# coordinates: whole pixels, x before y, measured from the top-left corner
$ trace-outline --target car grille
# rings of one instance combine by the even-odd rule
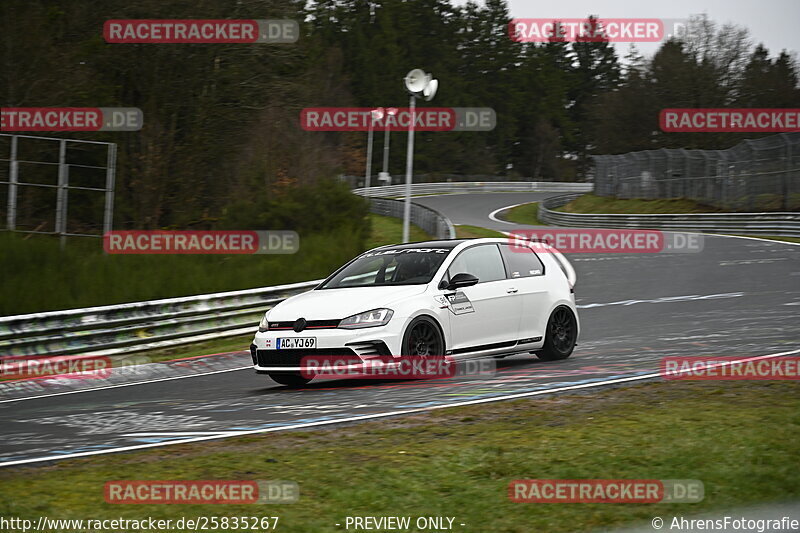
[[[255,350],[255,359],[259,366],[284,367],[296,367],[300,365],[303,358],[315,356],[319,357],[332,356],[336,357],[337,364],[343,360],[347,360],[349,364],[359,364],[361,360],[354,351],[348,348],[333,348],[331,349],[299,349],[265,350]],[[347,356],[353,356],[349,359]]]
[[[333,319],[329,320],[308,320],[304,329],[330,329],[337,328],[342,319]],[[269,330],[292,330],[294,326],[295,321],[283,321],[279,322],[269,322]]]

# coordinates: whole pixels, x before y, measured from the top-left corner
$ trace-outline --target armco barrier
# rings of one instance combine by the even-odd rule
[[[410,222],[426,231],[429,234],[439,239],[452,239],[456,237],[455,229],[451,221],[436,211],[430,208],[416,204],[412,202],[410,212]],[[404,201],[382,198],[370,198],[370,210],[372,213],[399,218],[403,219],[404,213]]]
[[[185,343],[198,336],[211,334],[215,337],[242,335],[255,331],[258,322],[264,312],[287,297],[312,289],[323,280],[305,282],[254,289],[80,309],[0,317],[0,356],[77,354],[105,352],[115,348],[129,347],[157,342],[167,345]]]
[[[546,224],[573,227],[661,229],[662,230],[741,234],[746,235],[770,235],[794,237],[800,237],[800,213],[712,213],[690,214],[583,214],[562,212],[553,210],[580,196],[579,194],[568,194],[549,198],[540,203],[539,219]]]
[[[584,193],[593,191],[593,183],[553,182],[441,182],[439,183],[415,183],[411,185],[412,195],[447,193],[495,192],[579,192]],[[378,197],[401,197],[405,195],[405,184],[381,186],[374,187],[353,189],[353,193],[363,196]]]

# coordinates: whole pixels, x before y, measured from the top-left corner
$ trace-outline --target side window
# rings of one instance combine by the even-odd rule
[[[542,275],[544,274],[544,266],[531,248],[524,246],[513,246],[503,243],[500,247],[509,272],[509,278],[513,279],[518,278]]]
[[[448,275],[450,278],[459,273],[467,273],[478,277],[480,283],[506,279],[506,274],[503,262],[499,251],[497,245],[493,244],[486,244],[472,247],[461,252],[450,266],[448,270]]]

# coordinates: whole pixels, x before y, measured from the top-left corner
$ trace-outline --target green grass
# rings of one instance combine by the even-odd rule
[[[371,234],[367,244],[367,249],[389,244],[394,244],[402,242],[402,231],[403,223],[401,219],[385,216],[370,214],[369,216],[371,223]],[[422,241],[433,239],[433,237],[420,228],[412,224],[410,227],[410,242]]]
[[[112,366],[114,367],[152,363],[209,355],[236,352],[247,352],[253,339],[253,334],[237,336],[196,343],[178,345],[154,349],[136,351],[132,349],[123,353],[110,356]],[[9,377],[0,373],[0,382],[7,381],[15,381],[21,378],[15,375]],[[253,333],[255,333],[258,319],[253,321]]]
[[[455,225],[456,233],[456,238],[474,238],[497,237],[506,237],[505,235],[497,231],[481,227],[469,225]]]
[[[322,278],[362,251],[354,234],[331,233],[319,235],[301,236],[299,252],[289,255],[107,255],[103,253],[101,239],[70,238],[64,251],[60,251],[57,239],[47,236],[25,238],[18,234],[0,234],[0,294],[0,316],[113,304],[267,286]],[[370,215],[372,230],[367,246],[371,247],[400,242],[402,237],[402,221],[389,217]],[[412,225],[411,240],[426,240],[431,236]]]
[[[123,355],[134,354],[143,358],[147,358],[147,362],[154,362],[214,354],[247,351],[253,339],[253,335],[257,328],[257,322],[253,322],[253,334],[231,337],[203,342],[190,344],[179,345],[137,352],[128,352]]]
[[[554,210],[572,213],[604,214],[608,213],[629,214],[668,214],[701,213],[718,212],[722,210],[701,204],[689,199],[656,199],[652,200],[636,199],[620,199],[612,197],[603,197],[592,194],[586,194]]]
[[[420,415],[321,430],[269,434],[68,461],[49,466],[3,469],[0,473],[0,516],[34,519],[41,515],[62,518],[169,518],[205,516],[280,516],[279,531],[311,533],[335,531],[345,516],[454,516],[464,531],[573,532],[648,522],[654,516],[687,515],[773,501],[791,501],[800,497],[800,478],[797,474],[800,431],[800,397],[793,382],[670,382],[607,390],[591,395],[570,395],[448,409]],[[509,502],[506,494],[509,481],[527,478],[550,479],[700,479],[705,485],[705,501],[693,504],[530,504]],[[288,505],[112,505],[104,502],[103,489],[106,480],[173,480],[294,480],[300,484],[300,502]]]
[[[555,210],[574,213],[603,214],[607,213],[630,214],[674,214],[695,213],[785,211],[782,197],[775,195],[758,195],[751,197],[738,198],[723,208],[715,207],[685,198],[661,199],[626,199],[611,197],[603,197],[592,194],[585,194]],[[789,196],[788,211],[800,211],[800,194],[795,193]]]
[[[5,315],[112,304],[258,287],[301,281],[323,277],[361,251],[355,236],[332,234],[301,237],[299,252],[288,255],[104,255],[100,239],[71,239],[63,252],[59,250],[57,238],[41,237],[24,240],[18,235],[0,235],[0,269],[4,273],[0,280],[0,315]]]
[[[530,225],[543,225],[545,224],[538,219],[538,201],[517,206],[500,214],[503,219],[514,223]]]

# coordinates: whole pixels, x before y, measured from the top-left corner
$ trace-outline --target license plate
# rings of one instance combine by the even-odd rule
[[[277,338],[276,343],[277,349],[316,349],[316,338],[312,337],[291,337],[289,338]]]

